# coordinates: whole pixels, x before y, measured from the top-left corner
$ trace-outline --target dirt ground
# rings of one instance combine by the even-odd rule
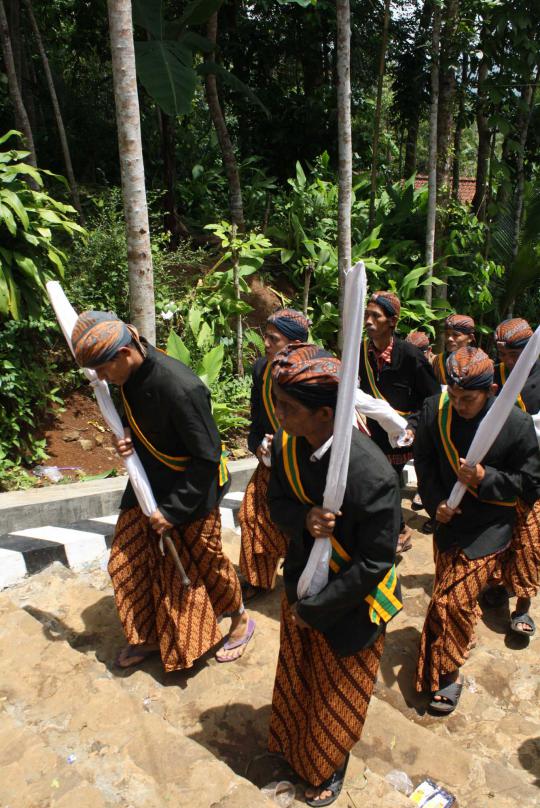
[[[58,466],[66,482],[77,480],[83,476],[101,474],[108,472],[123,474],[123,465],[114,451],[111,435],[103,420],[90,388],[84,385],[66,398],[63,412],[59,408],[43,427],[42,436],[46,438],[49,460],[42,462],[43,466]],[[278,279],[273,287],[267,285],[257,275],[251,279],[251,293],[247,300],[254,309],[247,318],[249,326],[255,328],[262,326],[270,314],[284,303],[283,295],[288,298],[294,292],[285,279]],[[232,459],[239,459],[248,455],[246,436],[241,432],[227,436],[226,444]],[[49,484],[47,479],[40,478],[39,485]]]

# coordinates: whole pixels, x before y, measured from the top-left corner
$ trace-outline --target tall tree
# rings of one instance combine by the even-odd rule
[[[16,125],[17,129],[23,133],[29,153],[28,162],[35,167],[37,166],[36,152],[33,135],[28,116],[22,97],[20,87],[20,79],[17,75],[5,6],[3,0],[0,0],[0,34],[3,57],[8,81],[9,93],[14,109]]]
[[[242,194],[240,180],[240,176],[233,146],[222,110],[218,93],[216,75],[209,72],[205,78],[206,97],[210,113],[216,132],[221,151],[223,163],[228,182],[229,192],[229,204],[232,222],[240,232],[244,230],[244,218]],[[213,51],[206,56],[206,61],[212,64],[215,60],[215,50],[217,41],[218,19],[218,14],[216,10],[208,19],[206,34],[208,39],[214,47]]]
[[[434,263],[436,219],[437,199],[437,139],[438,117],[439,82],[440,31],[441,25],[441,9],[439,4],[435,1],[433,11],[431,54],[431,92],[429,134],[428,198],[428,204],[426,230],[425,264],[428,268],[427,276],[432,278]],[[431,306],[432,298],[432,284],[428,283],[425,288],[425,300]]]
[[[82,223],[84,224],[84,217],[80,200],[79,192],[74,174],[69,145],[52,74],[47,55],[34,12],[31,0],[23,0],[26,7],[31,26],[36,42],[41,59],[46,80],[50,95],[59,136],[65,166],[66,174],[72,197],[74,206],[78,212]]]
[[[345,276],[351,265],[351,213],[352,191],[352,145],[351,120],[350,44],[351,35],[350,20],[350,0],[337,0],[336,6],[337,14],[337,68],[338,154],[339,158],[338,181],[338,267],[340,288],[339,297],[340,316],[343,312]],[[342,330],[340,326],[339,344],[342,348]]]
[[[145,184],[134,48],[131,6],[130,0],[108,0],[108,10],[115,100],[122,187],[126,229],[131,317],[135,325],[151,342],[155,344],[155,313],[152,258]]]
[[[487,51],[487,40],[490,35],[490,29],[485,21],[481,31],[480,44],[482,55],[478,70],[477,85],[476,118],[478,138],[475,193],[472,203],[472,208],[479,220],[484,221],[486,214],[486,207],[489,158],[492,138],[488,112],[489,108],[489,100],[486,86],[489,70],[489,59]]]
[[[379,61],[376,104],[375,110],[373,135],[370,196],[369,219],[369,227],[372,228],[375,220],[375,202],[378,171],[377,172],[379,137],[380,139],[383,84],[384,80],[389,23],[390,19],[390,0],[384,0],[383,24],[381,42]]]

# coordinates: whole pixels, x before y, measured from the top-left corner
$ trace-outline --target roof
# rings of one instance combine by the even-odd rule
[[[471,204],[475,194],[476,188],[476,179],[473,177],[461,177],[459,181],[458,198],[461,203],[466,204]],[[415,190],[427,184],[428,180],[427,175],[417,174],[415,181]]]

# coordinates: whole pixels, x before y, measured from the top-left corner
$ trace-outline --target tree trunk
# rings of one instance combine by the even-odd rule
[[[218,94],[216,76],[212,74],[208,74],[205,79],[205,85],[207,101],[210,113],[216,132],[221,150],[223,163],[229,186],[229,203],[232,223],[236,225],[239,231],[243,232],[245,225],[244,221],[243,204],[239,172],[232,143],[221,107]],[[217,39],[218,15],[217,11],[210,16],[207,25],[207,37],[215,47]],[[206,55],[206,61],[215,61],[215,52]]]
[[[440,36],[441,16],[440,5],[434,5],[431,51],[431,94],[429,128],[429,156],[428,179],[428,203],[426,229],[425,263],[428,268],[427,277],[431,279],[433,275],[435,239],[437,193],[437,139],[438,117],[439,75]],[[432,284],[428,283],[425,288],[425,300],[430,306],[432,301]]]
[[[21,95],[19,79],[16,72],[14,58],[5,7],[3,0],[0,0],[0,33],[3,57],[6,72],[8,80],[9,94],[14,108],[16,127],[24,136],[26,147],[30,153],[28,160],[31,165],[37,168],[37,162],[33,136],[27,112]]]
[[[468,77],[469,57],[465,51],[462,55],[462,68],[459,92],[459,105],[454,136],[452,191],[452,197],[457,201],[459,197],[461,145],[462,131],[465,126],[465,96]]]
[[[522,103],[518,118],[519,148],[517,152],[516,169],[515,209],[512,246],[512,260],[516,259],[519,248],[523,211],[523,206],[525,187],[525,173],[524,169],[526,144],[534,101],[536,87],[540,74],[540,67],[531,78],[532,82],[522,89],[521,94]]]
[[[244,376],[243,349],[243,327],[242,318],[239,313],[236,318],[236,364],[237,374],[240,378]],[[241,294],[239,270],[239,257],[237,248],[233,246],[231,250],[231,256],[233,272],[233,282],[235,297],[237,301],[241,301]],[[231,227],[231,242],[234,244],[236,240],[238,230],[237,226],[234,222]]]
[[[422,95],[420,90],[424,82],[423,74],[426,57],[426,40],[432,16],[432,0],[424,0],[420,17],[417,33],[414,40],[414,57],[412,61],[412,79],[416,86],[417,90],[408,110],[408,114],[405,120],[407,135],[405,143],[405,157],[402,177],[407,179],[416,172],[417,152],[417,146],[420,122],[422,111]]]
[[[181,240],[189,238],[189,232],[178,213],[176,191],[176,170],[175,131],[176,119],[167,115],[158,107],[157,108],[162,151],[163,169],[163,176],[165,188],[165,193],[163,198],[164,220],[165,228],[170,234],[169,248],[173,251],[177,249]]]
[[[441,245],[446,230],[448,210],[450,199],[451,142],[453,125],[456,84],[457,40],[457,32],[459,20],[460,0],[446,0],[444,8],[444,25],[441,32],[440,42],[438,119],[437,128],[437,199],[436,222],[436,246]],[[432,296],[442,300],[447,300],[448,290],[444,269],[446,260],[442,258],[439,267],[439,277],[446,282],[432,289]],[[441,339],[440,332],[437,340]]]
[[[383,26],[379,59],[378,81],[374,125],[372,148],[371,182],[370,191],[369,224],[370,231],[373,228],[375,219],[375,201],[378,170],[378,150],[380,134],[382,101],[383,84],[385,69],[386,54],[390,13],[390,0],[385,0],[384,9]]]
[[[350,0],[337,0],[337,79],[338,147],[339,166],[338,173],[338,259],[340,328],[338,340],[340,349],[343,341],[342,324],[345,277],[351,266],[351,210],[352,188],[352,146],[351,121],[350,51],[351,30],[350,25]]]
[[[31,26],[41,58],[44,72],[50,95],[61,145],[67,178],[73,201],[74,206],[78,212],[81,221],[84,225],[84,216],[80,200],[78,188],[74,174],[69,146],[53,78],[48,59],[33,10],[32,4],[31,0],[24,0]]]
[[[486,40],[489,34],[485,26],[482,33],[480,46],[484,54],[480,63],[478,71],[476,119],[478,134],[478,140],[475,194],[472,203],[472,209],[480,221],[485,221],[486,215],[486,203],[488,168],[491,140],[491,134],[488,122],[488,99],[485,85],[488,76],[489,68],[488,59],[484,51]]]
[[[405,154],[403,172],[403,178],[408,179],[416,170],[417,146],[419,127],[419,120],[420,116],[418,115],[411,119],[407,128],[407,134],[405,146]]]
[[[309,296],[311,281],[314,270],[313,264],[309,264],[305,267],[304,278],[303,301],[303,314],[307,317],[309,301]]]
[[[117,125],[122,188],[126,226],[131,318],[134,324],[151,343],[155,343],[155,312],[152,259],[144,175],[139,106],[137,87],[131,6],[130,0],[108,0],[108,9]]]

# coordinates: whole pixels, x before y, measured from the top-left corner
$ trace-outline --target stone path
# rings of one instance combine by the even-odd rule
[[[130,673],[115,671],[112,661],[123,640],[107,575],[98,567],[75,572],[57,563],[0,594],[0,801],[2,808],[114,806],[141,808],[172,805],[235,808],[270,805],[256,787],[287,775],[265,752],[267,729],[279,634],[280,590],[257,601],[252,608],[258,629],[246,655],[237,663],[219,666],[210,654],[189,671],[165,676],[157,660],[148,660],[142,668]],[[345,790],[337,803],[338,808],[396,808],[413,804],[388,786],[382,778],[392,769],[405,769],[415,784],[428,775],[457,796],[460,808],[532,808],[540,804],[540,660],[538,640],[520,642],[505,635],[507,609],[486,614],[478,632],[479,643],[464,668],[466,684],[458,712],[444,720],[425,713],[426,700],[413,692],[412,681],[419,635],[429,596],[433,570],[430,537],[415,533],[413,550],[405,554],[399,568],[405,596],[405,611],[391,623],[377,689],[369,710],[362,739],[353,752]],[[225,529],[224,542],[232,559],[238,558],[238,534]],[[425,517],[411,516],[411,524],[419,526]]]

